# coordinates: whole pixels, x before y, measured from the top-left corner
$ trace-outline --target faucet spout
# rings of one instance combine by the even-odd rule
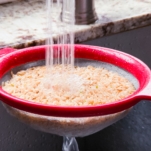
[[[95,22],[98,18],[96,14],[94,4],[94,0],[75,0],[74,4],[75,6],[75,24],[82,25],[90,24]],[[61,15],[61,19],[62,21],[67,23],[70,22],[71,18],[71,12],[69,10],[71,9],[67,7],[70,6],[67,4],[71,2],[71,0],[63,0],[62,10]]]

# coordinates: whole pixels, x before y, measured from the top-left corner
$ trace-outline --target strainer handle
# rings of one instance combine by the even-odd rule
[[[0,58],[3,57],[3,56],[15,51],[17,49],[11,48],[2,48],[4,49],[0,49]]]
[[[141,100],[143,99],[148,100],[150,100],[151,102],[151,78],[148,83],[145,87],[144,89],[139,92],[138,93],[137,95],[136,93],[136,97]]]

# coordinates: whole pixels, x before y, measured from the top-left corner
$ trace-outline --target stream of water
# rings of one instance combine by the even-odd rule
[[[73,47],[74,41],[74,37],[73,28],[75,21],[75,1],[73,0],[63,0],[63,2],[60,0],[55,1],[57,2],[53,2],[53,0],[46,0],[47,14],[47,23],[48,33],[47,31],[48,37],[46,43],[48,46],[46,52],[46,66],[49,68],[53,66],[55,64],[69,65],[74,66],[74,45]],[[59,32],[59,33],[55,38],[56,44],[64,44],[60,47],[58,47],[55,51],[52,47],[52,46],[54,43],[53,36],[54,38],[53,31],[53,22],[51,16],[53,15],[53,11],[54,7],[56,7],[60,8],[60,4],[62,8],[62,16],[69,19],[67,23],[61,22],[60,21],[60,26],[58,30]],[[57,17],[61,14],[57,14],[59,15],[55,17]],[[66,46],[63,45],[65,44]],[[60,11],[61,13],[61,10]]]
[[[58,73],[54,75],[51,74],[51,69],[56,65],[61,65],[62,69],[65,66],[70,66],[70,68],[74,67],[74,37],[73,28],[75,21],[75,0],[64,0],[61,4],[61,0],[56,0],[55,4],[52,0],[46,0],[47,14],[47,19],[48,37],[46,41],[47,46],[46,53],[46,60],[47,74],[46,79],[47,85],[50,84],[48,88],[53,89],[53,87],[59,87],[59,90],[63,91],[67,88],[73,92],[73,90],[76,91],[74,88],[78,82],[73,82],[73,80],[69,80],[66,75],[64,71],[60,73]],[[53,13],[53,10],[54,6],[60,8],[59,6],[62,4],[62,15],[63,17],[68,18],[67,24],[62,22],[60,22],[59,35],[56,39],[56,43],[62,47],[58,47],[54,50],[52,46],[54,44],[53,37],[53,22],[51,17]],[[63,142],[62,151],[79,151],[78,146],[78,145],[75,138],[73,137],[70,138],[66,136],[64,136]],[[73,77],[75,80],[75,75],[72,75],[72,72],[70,77]],[[78,86],[77,84],[77,88],[78,90]],[[77,76],[76,79],[78,79]]]

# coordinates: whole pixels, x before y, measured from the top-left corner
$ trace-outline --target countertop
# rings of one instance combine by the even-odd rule
[[[142,27],[144,26],[151,25],[151,0],[122,0],[124,1],[118,0],[95,0],[95,7],[98,19],[94,24],[88,25],[75,25],[72,30],[75,34],[75,42],[78,43],[89,40],[104,36],[126,31],[129,30]],[[44,0],[25,0],[23,1],[18,1],[10,3],[0,5],[0,48],[11,46],[11,47],[20,48],[44,44],[47,36],[46,16],[46,8]],[[57,5],[54,8],[52,15],[53,25],[53,36],[59,36],[61,28],[65,30],[68,29],[66,25],[62,23],[59,18],[61,7]]]

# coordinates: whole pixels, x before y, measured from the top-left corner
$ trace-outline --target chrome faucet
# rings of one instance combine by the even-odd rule
[[[95,22],[98,19],[96,14],[94,4],[94,0],[75,0],[75,24],[82,25],[90,24]],[[71,17],[70,15],[69,8],[66,7],[69,5],[64,5],[65,2],[70,4],[71,0],[62,0],[62,6],[61,19],[63,22],[67,22],[67,23],[69,22]],[[64,9],[64,14],[63,12]]]

